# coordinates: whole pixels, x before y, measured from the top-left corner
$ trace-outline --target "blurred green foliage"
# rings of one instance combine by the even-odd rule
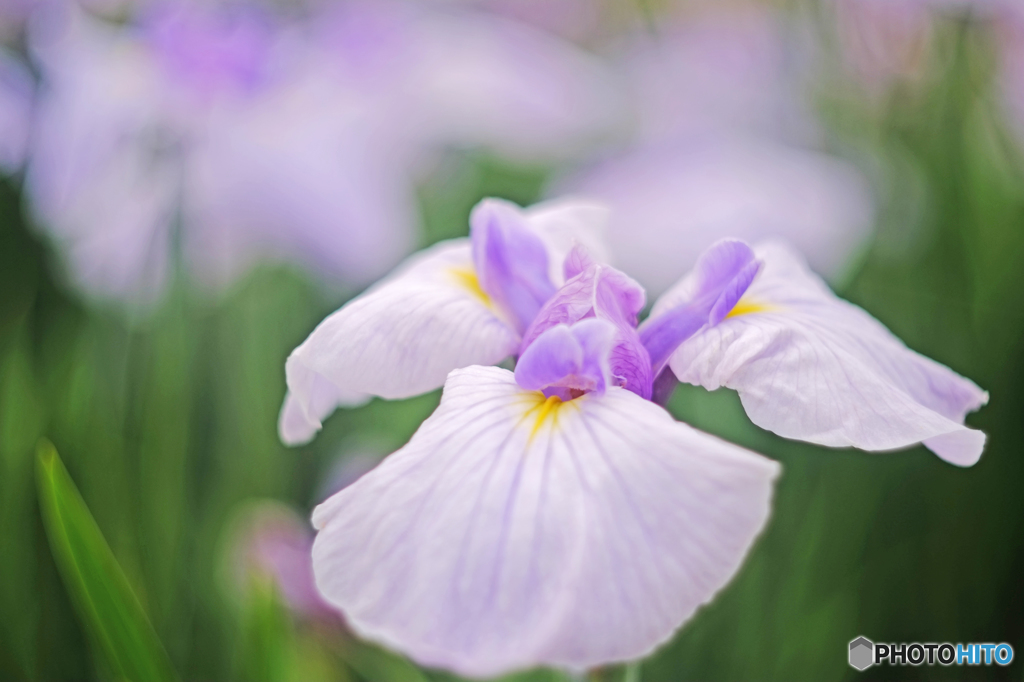
[[[820,100],[838,151],[876,162],[883,205],[877,236],[839,291],[868,310],[914,348],[970,377],[991,392],[991,404],[968,420],[989,434],[987,451],[977,467],[956,470],[921,448],[889,456],[836,451],[781,440],[749,424],[734,394],[681,386],[669,407],[677,417],[783,462],[772,521],[736,580],[642,666],[642,680],[719,679],[954,679],[980,671],[960,668],[873,668],[861,675],[846,666],[846,643],[861,634],[877,641],[1024,642],[1024,196],[1024,164],[992,101],[989,45],[967,24],[951,22],[937,40],[949,59],[926,85],[863,104],[842,83],[821,89]],[[193,289],[183,277],[155,310],[129,315],[101,302],[83,302],[64,285],[54,257],[23,220],[16,180],[0,186],[0,680],[80,680],[99,676],[82,622],[76,617],[48,544],[33,478],[34,445],[42,435],[51,438],[179,674],[186,680],[451,680],[318,624],[298,621],[284,609],[273,585],[257,579],[226,589],[223,567],[231,515],[247,501],[272,497],[308,513],[331,466],[355,442],[391,450],[401,445],[436,405],[437,394],[395,403],[379,401],[334,416],[313,444],[289,451],[276,438],[276,418],[284,393],[283,360],[323,316],[344,302],[345,295],[324,291],[298,271],[280,267],[257,270],[219,298]],[[509,167],[487,157],[456,154],[420,192],[429,241],[465,233],[469,208],[483,195],[500,195],[525,203],[537,199],[546,178],[543,169]],[[985,668],[986,679],[1021,679],[1024,666],[1018,659],[1008,668]],[[595,679],[623,679],[626,670],[596,671]],[[542,671],[513,679],[550,680],[562,677]]]

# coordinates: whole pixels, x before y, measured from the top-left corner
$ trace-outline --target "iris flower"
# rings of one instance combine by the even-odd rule
[[[646,293],[632,278],[604,263],[596,233],[599,208],[567,202],[524,209],[487,199],[472,212],[470,238],[443,243],[411,259],[398,273],[328,317],[287,360],[289,393],[282,411],[281,434],[289,442],[308,440],[333,408],[374,395],[398,399],[444,385],[440,405],[401,450],[314,510],[313,564],[318,589],[360,635],[407,653],[418,662],[479,678],[542,664],[576,670],[644,656],[661,643],[730,580],[767,520],[778,464],[677,422],[658,404],[675,373],[688,382],[708,377],[738,388],[754,420],[791,437],[876,449],[900,447],[921,440],[948,459],[964,464],[984,436],[962,426],[963,414],[984,398],[972,383],[905,348],[864,312],[837,299],[789,253],[771,245],[755,250],[739,240],[721,240],[700,257],[693,271],[656,304],[651,318],[637,326]],[[488,365],[516,356],[515,371]],[[762,397],[779,401],[774,410],[760,406]],[[839,426],[828,419],[832,409],[841,409]]]

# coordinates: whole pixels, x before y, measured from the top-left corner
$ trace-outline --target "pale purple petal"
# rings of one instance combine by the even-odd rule
[[[288,357],[285,365],[286,379],[289,391],[285,398],[279,417],[278,430],[280,439],[287,445],[302,445],[312,440],[322,427],[322,421],[332,414],[338,407],[352,407],[367,403],[373,396],[369,394],[344,389],[308,367],[297,357]]]
[[[717,324],[731,311],[758,273],[762,264],[747,244],[738,240],[722,240],[711,247],[700,257],[693,271],[673,291],[673,304],[670,308],[660,301],[640,329],[640,339],[650,355],[652,370],[655,376],[659,375],[671,355],[680,344],[704,326]]]
[[[587,317],[598,316],[623,326],[635,327],[638,313],[643,309],[646,300],[644,290],[628,276],[614,268],[604,265],[591,265],[585,271],[568,281],[546,303],[523,336],[521,351],[525,350],[533,340],[547,329],[558,324],[572,324]]]
[[[564,279],[567,281],[582,273],[590,267],[597,264],[585,248],[578,247],[573,249],[565,259],[563,266]]]
[[[522,333],[530,324],[543,304],[555,293],[555,287],[549,276],[549,256],[543,241],[528,228],[523,211],[511,203],[495,199],[485,199],[474,208],[470,218],[473,260],[480,286],[498,306],[504,310],[518,332]]]
[[[515,372],[516,382],[526,390],[565,389],[587,392],[603,393],[611,381],[611,368],[609,359],[616,341],[617,330],[614,324],[606,320],[590,317],[571,326],[560,324],[547,330],[534,340],[517,361]],[[545,392],[550,395],[570,396],[564,392]]]
[[[362,394],[394,399],[411,397],[440,387],[451,370],[473,364],[494,364],[516,352],[519,338],[477,284],[467,239],[444,242],[413,256],[394,274],[325,319],[291,355],[286,366],[290,400],[298,401],[308,424],[306,432],[296,429],[294,442],[298,442],[327,415],[317,405],[330,405],[330,393],[324,403],[318,403],[320,379],[310,381],[309,376],[319,377],[334,387],[342,399]],[[293,414],[286,402],[281,419]]]
[[[569,198],[547,201],[528,207],[524,212],[528,226],[544,243],[548,252],[550,269],[549,274],[551,281],[558,287],[572,277],[566,275],[565,264],[570,255],[595,263],[613,264],[607,241],[609,210],[606,205],[594,201]]]
[[[451,373],[440,406],[405,446],[364,477],[316,509],[313,524],[320,530],[312,550],[317,586],[358,634],[407,654],[421,664],[447,668],[465,676],[484,677],[540,665],[582,670],[647,655],[730,580],[766,521],[777,464],[677,423],[661,408],[619,388],[547,406],[542,394],[522,390],[507,369],[473,367]]]
[[[772,237],[785,238],[806,254],[814,267],[832,277],[841,273],[853,253],[871,231],[874,211],[872,194],[866,180],[854,167],[835,157],[766,140],[723,135],[651,145],[601,163],[587,172],[556,185],[555,192],[574,192],[608,203],[612,209],[607,238],[617,266],[634,275],[652,296],[662,293],[692,267],[701,253],[719,239],[733,237],[753,242]]]
[[[851,446],[874,452],[906,447],[922,442],[945,460],[964,467],[975,463],[981,455],[985,435],[962,425],[966,415],[985,404],[989,396],[972,382],[942,365],[912,351],[865,311],[834,296],[823,281],[810,272],[800,256],[781,244],[769,243],[754,249],[766,265],[730,317],[688,339],[673,355],[669,365],[680,380],[713,390],[723,386],[737,390],[751,421],[782,436],[836,447]],[[652,316],[675,305],[680,298],[671,290],[655,307]]]

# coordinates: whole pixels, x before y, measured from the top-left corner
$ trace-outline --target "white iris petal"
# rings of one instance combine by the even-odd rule
[[[980,458],[986,436],[963,425],[965,415],[987,403],[988,395],[975,384],[946,367],[911,350],[864,310],[836,297],[795,252],[779,243],[767,243],[754,250],[766,266],[727,319],[689,338],[673,355],[669,366],[680,380],[714,390],[723,386],[736,389],[752,422],[785,437],[836,447],[850,446],[872,451],[890,450],[923,443],[953,465],[970,466]],[[690,284],[686,279],[663,296],[653,309],[654,316],[684,300]]]
[[[619,387],[564,403],[518,387],[511,372],[496,368],[472,367],[451,372],[440,407],[405,446],[360,480],[318,507],[313,516],[319,532],[313,551],[318,588],[360,634],[407,653],[422,664],[446,667],[467,676],[488,676],[541,664],[577,669],[642,657],[663,641],[731,578],[767,519],[777,464],[674,421],[663,409]]]

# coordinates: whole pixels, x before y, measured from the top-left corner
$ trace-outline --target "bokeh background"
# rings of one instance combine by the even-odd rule
[[[668,407],[676,417],[783,462],[772,520],[736,579],[638,670],[643,680],[1024,679],[1024,86],[1024,12],[1015,0],[818,0],[710,2],[548,0],[437,2],[119,2],[115,0],[0,0],[0,680],[107,680],[114,676],[58,570],[40,511],[35,448],[43,436],[54,443],[182,680],[453,680],[353,639],[310,589],[307,562],[311,507],[403,444],[438,402],[439,393],[338,412],[312,444],[288,450],[276,436],[287,355],[319,321],[419,246],[467,233],[468,210],[485,195],[527,204],[568,193],[605,199],[614,209],[609,235],[617,262],[655,295],[688,269],[699,250],[722,236],[785,237],[800,246],[841,295],[866,308],[915,349],[973,379],[992,394],[990,404],[967,420],[990,437],[983,459],[970,470],[947,465],[921,447],[892,455],[837,451],[782,440],[749,424],[734,393],[680,386]],[[847,643],[860,634],[876,641],[1010,642],[1019,657],[1007,668],[848,668]],[[610,667],[592,678],[621,679],[627,672]],[[516,679],[565,679],[540,670]]]

